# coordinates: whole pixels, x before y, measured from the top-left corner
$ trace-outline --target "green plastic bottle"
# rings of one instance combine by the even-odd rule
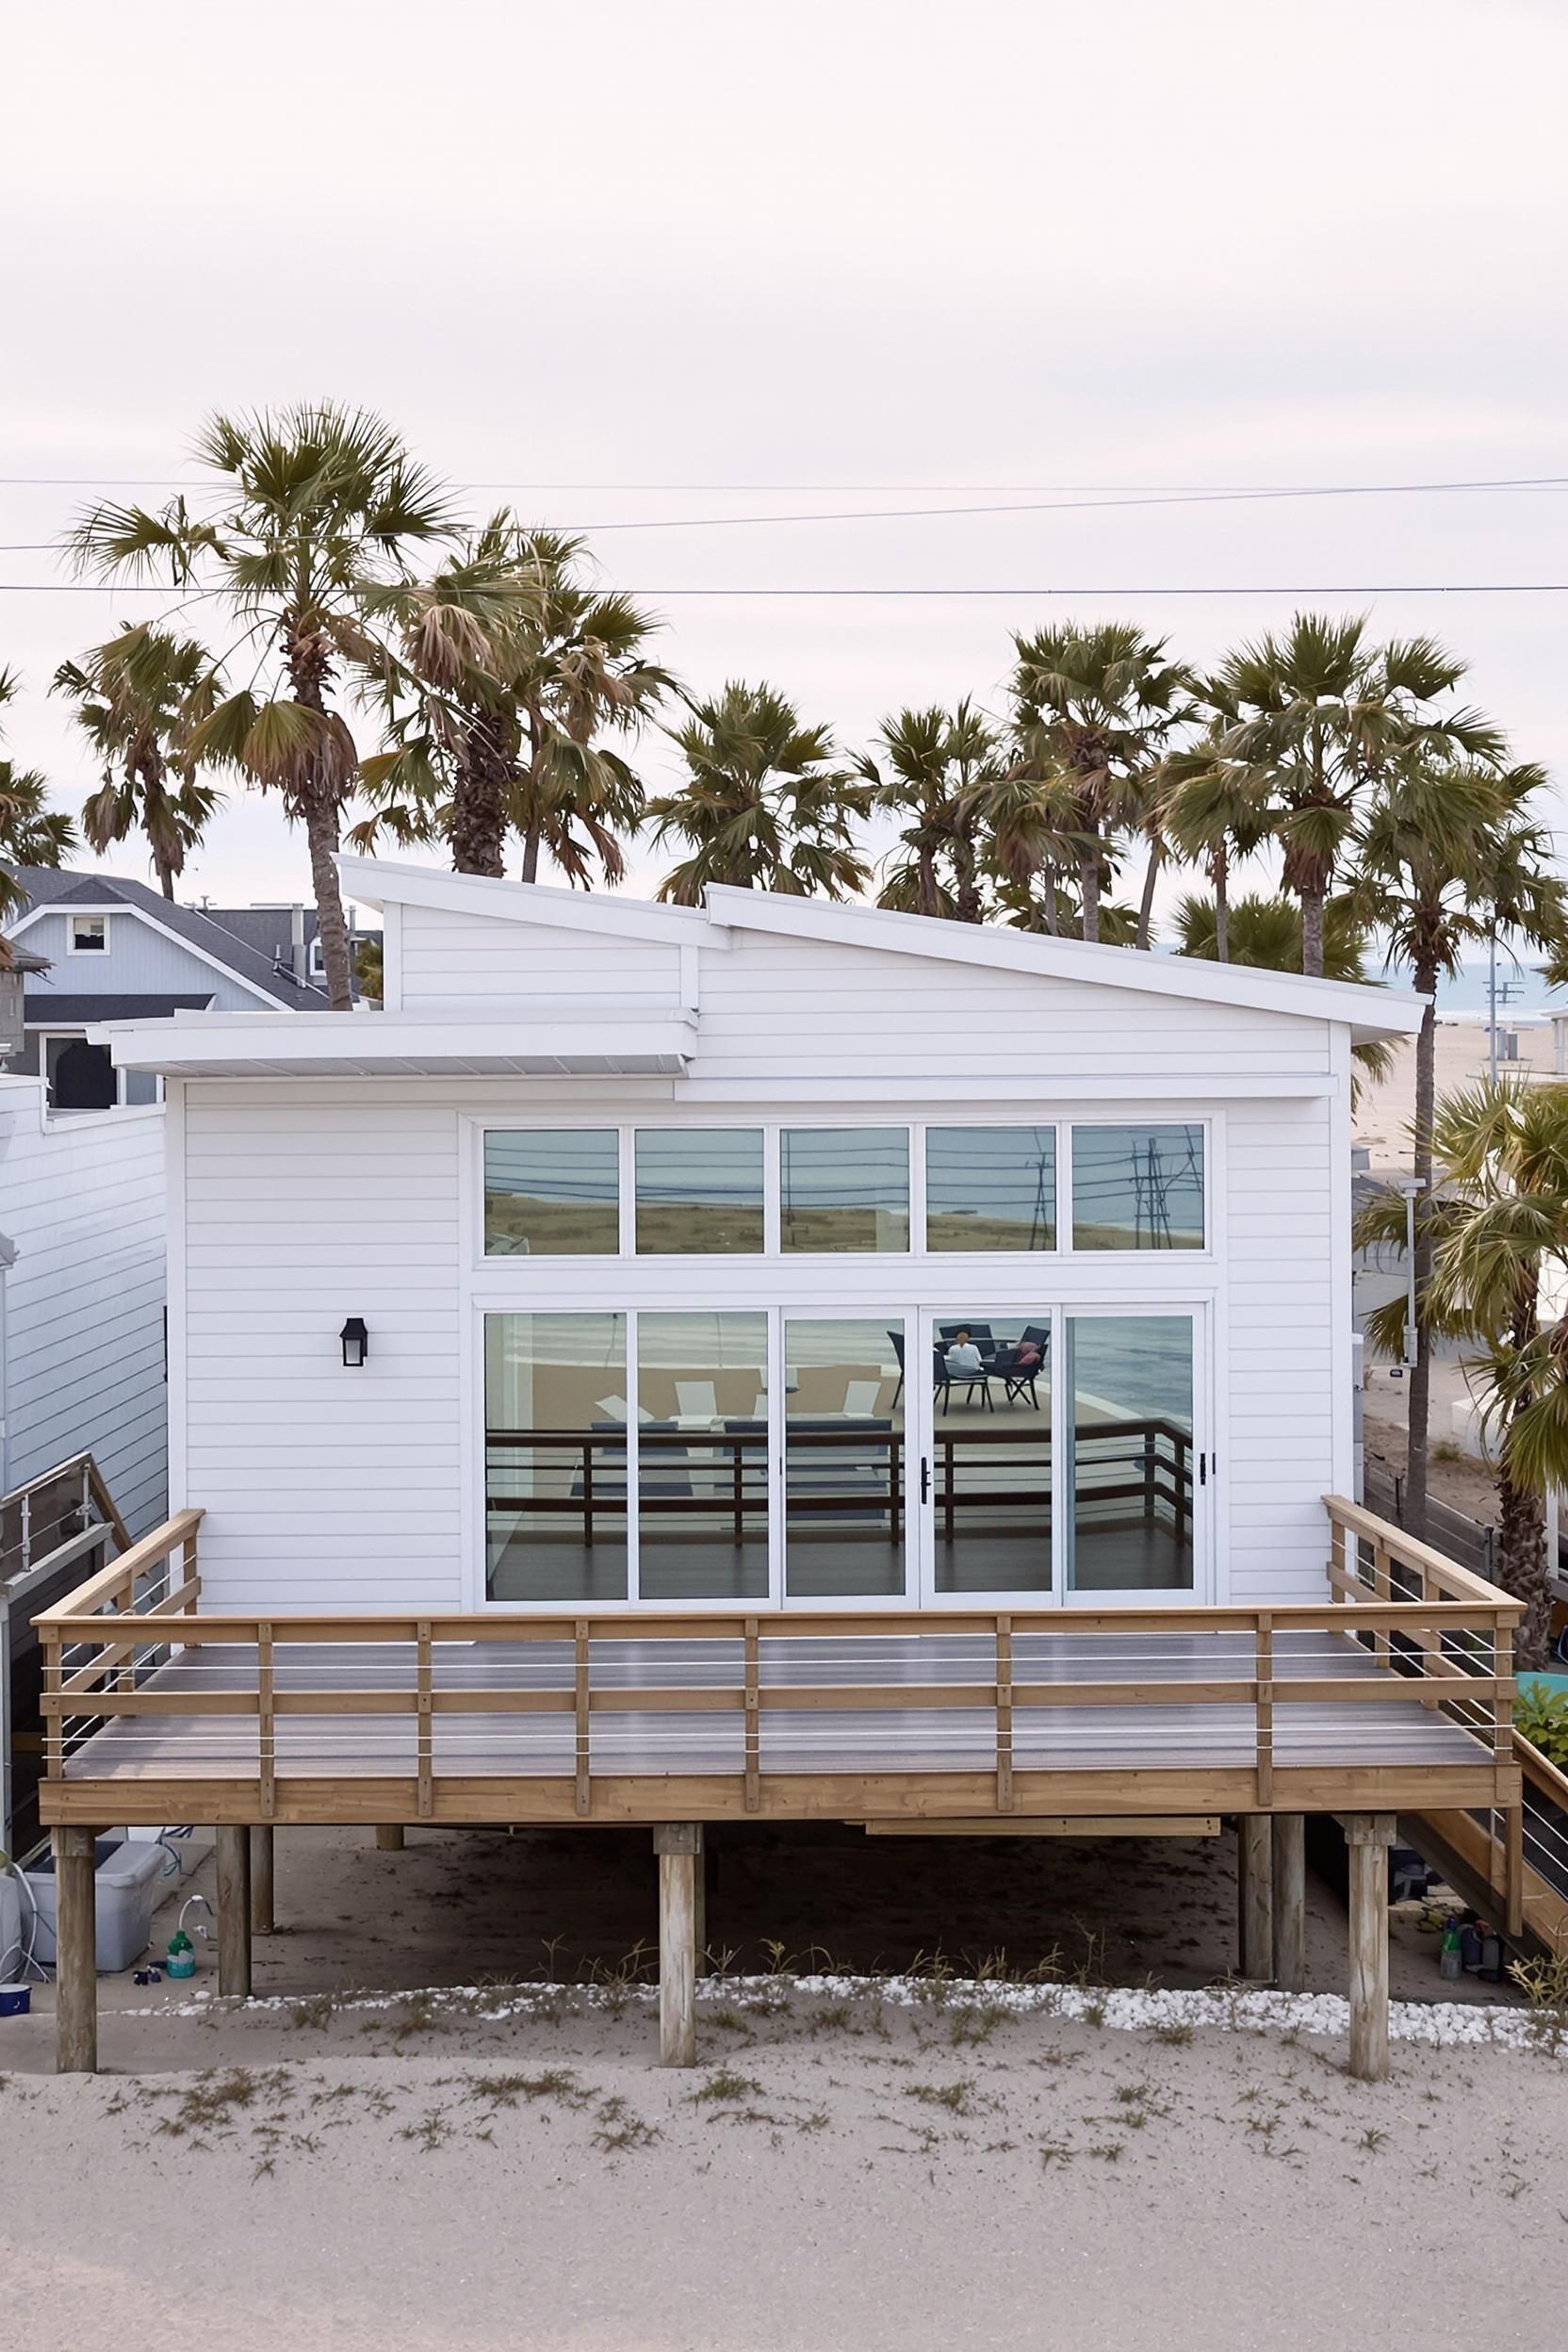
[[[1443,1929],[1440,1951],[1440,1976],[1448,1981],[1459,1981],[1462,1972],[1462,1953],[1460,1923],[1457,1918],[1449,1917]]]
[[[178,1927],[169,1942],[166,1963],[166,1975],[172,1979],[187,1979],[194,1976],[196,1969],[195,1953],[191,1939]]]

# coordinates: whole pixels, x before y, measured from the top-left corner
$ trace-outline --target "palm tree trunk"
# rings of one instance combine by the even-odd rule
[[[1054,869],[1048,865],[1041,868],[1040,923],[1045,932],[1052,937],[1059,937],[1059,925],[1056,892],[1056,878]]]
[[[537,882],[541,844],[542,827],[539,820],[534,820],[526,829],[524,837],[524,853],[520,878],[526,883]]]
[[[1222,841],[1214,847],[1211,858],[1211,873],[1215,896],[1215,928],[1217,959],[1223,964],[1229,962],[1229,909],[1228,888],[1229,858],[1226,844]]]
[[[168,864],[161,860],[155,860],[155,870],[161,893],[166,900],[172,902],[175,895],[173,871]]]
[[[1097,944],[1099,938],[1100,892],[1100,862],[1098,855],[1092,853],[1080,860],[1081,924],[1082,938],[1086,942]]]
[[[330,1007],[340,1012],[353,1009],[351,969],[346,923],[335,855],[339,844],[336,801],[318,792],[301,796],[300,809],[306,834]]]
[[[1135,935],[1135,947],[1141,950],[1150,949],[1153,898],[1155,888],[1166,852],[1166,842],[1162,834],[1155,834],[1152,841],[1144,878]]]
[[[478,718],[469,726],[455,790],[451,816],[452,864],[456,872],[503,878],[506,821],[505,791],[511,770],[505,747],[492,720]]]
[[[1416,1221],[1413,1270],[1416,1314],[1416,1350],[1408,1391],[1408,1436],[1403,1524],[1417,1540],[1425,1540],[1429,1478],[1431,1347],[1425,1308],[1432,1272],[1433,1250],[1429,1211],[1433,1171],[1432,1128],[1435,1094],[1435,1002],[1428,1001],[1416,1046],[1413,1168],[1420,1190],[1415,1206]],[[1417,991],[1432,1000],[1438,974],[1429,957],[1416,961],[1414,979]]]
[[[926,916],[939,915],[940,907],[936,873],[934,853],[927,847],[922,847],[918,854],[919,895],[920,912]]]
[[[1308,976],[1323,977],[1324,956],[1324,912],[1326,890],[1320,887],[1301,890],[1302,951],[1302,972]]]

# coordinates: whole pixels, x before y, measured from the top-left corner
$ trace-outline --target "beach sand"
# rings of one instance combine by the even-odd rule
[[[649,2006],[534,1992],[523,2013],[487,2021],[470,2002],[405,1997],[369,2011],[316,2001],[188,2019],[117,2018],[114,2075],[70,2079],[12,2073],[0,2090],[0,2311],[7,2344],[58,2342],[87,2352],[187,2338],[248,2352],[910,2352],[910,2347],[1017,2345],[1171,2352],[1351,2344],[1390,2328],[1532,2351],[1560,2343],[1568,2066],[1544,2050],[1396,2048],[1393,2080],[1378,2086],[1348,2080],[1337,2037],[1219,2030],[1123,2031],[1088,2017],[1010,2014],[1004,2001],[955,1991],[914,2006],[804,1994],[783,1980],[704,1992],[705,2065],[691,2074],[656,2068]]]
[[[704,1983],[695,2072],[661,2071],[652,2003],[623,1958],[652,1920],[646,1833],[551,1838],[424,1831],[384,1854],[361,1831],[279,1835],[280,1934],[257,1939],[257,2001],[218,2004],[205,1967],[195,1987],[104,1980],[103,2075],[57,2079],[48,2010],[0,2026],[0,2343],[104,2352],[181,2338],[265,2352],[910,2352],[964,2345],[1178,2352],[1349,2344],[1392,2325],[1530,2351],[1560,2343],[1568,2067],[1547,2048],[1489,2045],[1522,2029],[1516,1995],[1466,1982],[1446,2030],[1478,2041],[1437,2050],[1396,2037],[1388,2084],[1348,2079],[1342,2017],[1257,2032],[1231,1994],[1199,1995],[1234,1957],[1232,1841],[1017,1845],[764,1839],[725,1856],[710,1907],[710,1942],[756,1955],[769,1935],[802,1956],[824,1919],[839,1931],[842,1966],[906,1965],[916,1951],[998,1952],[1025,1972],[1055,1952],[1056,1989],[808,1990],[786,1975]],[[1309,1927],[1310,1984],[1336,1997],[1345,1987],[1343,1909],[1315,1876]],[[1438,1997],[1431,1940],[1400,1915],[1394,1931],[1395,1992]],[[1147,1995],[1083,1990],[1097,1971],[1125,1986],[1163,1982],[1164,2025],[1121,2026]],[[488,1985],[486,1976],[542,1974],[596,1973],[598,1991]],[[354,1977],[398,1992],[342,1998]],[[414,1990],[445,1977],[478,1992]],[[1396,2012],[1399,2035],[1434,2013]]]

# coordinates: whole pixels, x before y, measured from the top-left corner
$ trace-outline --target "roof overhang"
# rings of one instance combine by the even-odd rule
[[[384,1013],[322,1013],[303,1021],[295,1014],[196,1014],[148,1022],[99,1023],[88,1032],[93,1041],[108,1044],[115,1067],[178,1077],[530,1076],[680,1075],[688,1068],[695,1035],[694,1021],[678,1013],[628,1011],[590,1018],[498,1018]]]

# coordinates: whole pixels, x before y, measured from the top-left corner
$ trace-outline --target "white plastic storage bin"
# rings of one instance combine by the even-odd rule
[[[96,1965],[99,1972],[117,1972],[131,1967],[148,1946],[158,1882],[164,1871],[166,1857],[161,1846],[100,1838],[95,1841],[95,1878]],[[56,1919],[57,1884],[51,1856],[24,1872],[38,1913],[33,1956],[49,1967],[57,1959]]]

